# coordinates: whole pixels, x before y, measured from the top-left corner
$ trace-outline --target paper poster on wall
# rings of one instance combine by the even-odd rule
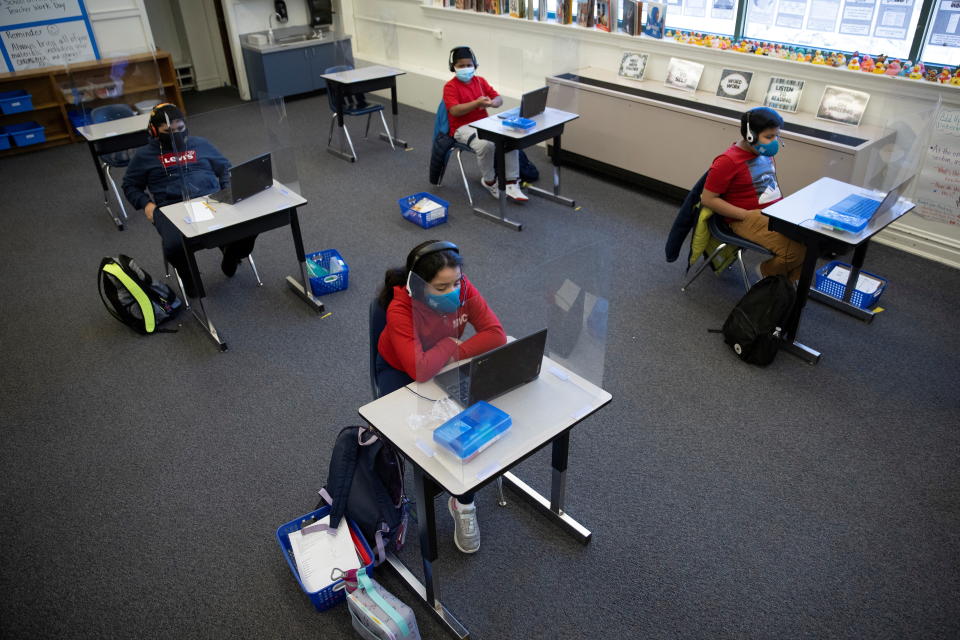
[[[840,24],[839,33],[843,34],[863,36],[868,36],[872,22],[876,4],[876,0],[845,0]]]
[[[649,55],[644,53],[625,51],[622,55],[618,75],[635,80],[642,80],[644,75]]]
[[[695,91],[699,83],[704,68],[703,64],[676,58],[671,58],[669,64],[665,82],[665,86],[691,92]]]
[[[812,0],[810,9],[810,13],[807,18],[806,29],[816,31],[832,32],[836,30],[837,19],[840,9],[840,0]]]
[[[802,28],[803,19],[806,13],[806,0],[781,0],[778,6],[776,26],[797,29]]]
[[[861,120],[871,95],[865,92],[842,87],[827,85],[824,90],[817,112],[816,117],[822,119],[850,125],[858,126]]]
[[[741,102],[746,100],[753,73],[754,72],[729,69],[723,69],[720,81],[718,85],[716,95],[723,98]]]
[[[929,44],[938,46],[953,47],[960,47],[960,3],[955,0],[942,0],[936,4],[936,11],[930,29],[930,35]]]
[[[686,0],[683,7],[683,15],[694,17],[705,17],[707,0]]]
[[[942,108],[937,116],[932,139],[924,159],[922,168],[916,182],[916,188],[913,199],[917,205],[913,212],[922,218],[950,225],[960,225],[960,110]]]
[[[797,111],[804,83],[805,82],[801,80],[773,77],[770,81],[764,101],[764,105],[778,110],[793,113]]]
[[[730,19],[734,17],[734,0],[711,0],[711,18],[716,19]]]
[[[83,0],[0,0],[0,54],[7,69],[15,71],[67,64],[82,61],[99,59],[99,54]]]
[[[874,36],[880,38],[903,40],[907,38],[909,24],[913,9],[913,0],[880,0],[880,7],[876,25],[874,29]]]
[[[777,4],[775,0],[748,0],[748,8],[747,19],[750,24],[755,25],[769,25],[773,22],[774,10]]]

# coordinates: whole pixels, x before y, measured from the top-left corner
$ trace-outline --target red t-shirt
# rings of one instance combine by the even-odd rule
[[[758,155],[741,148],[738,144],[734,143],[722,154],[715,158],[709,171],[705,185],[705,189],[717,194],[724,200],[733,205],[749,210],[759,209],[783,198],[777,182],[775,165],[771,157]]]
[[[473,101],[482,96],[486,96],[491,99],[498,97],[499,95],[484,78],[474,75],[470,82],[465,83],[454,77],[444,85],[443,99],[447,109],[451,137],[459,127],[489,116],[485,108],[479,108],[459,117],[453,116],[450,112],[451,107]]]
[[[404,286],[394,286],[394,296],[387,309],[385,327],[378,340],[378,352],[389,365],[408,374],[412,378],[420,382],[430,380],[454,355],[457,360],[473,357],[506,343],[506,335],[499,320],[473,285],[464,276],[460,291],[461,308],[455,313],[441,315],[422,302],[413,300]],[[474,327],[476,334],[458,345],[451,337],[461,338],[468,322]]]

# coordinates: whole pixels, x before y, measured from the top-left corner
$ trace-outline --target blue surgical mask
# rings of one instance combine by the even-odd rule
[[[445,314],[456,312],[460,306],[460,286],[442,295],[431,294],[427,294],[426,299],[428,306],[435,311]]]
[[[770,157],[774,156],[778,153],[780,145],[779,144],[779,139],[775,138],[769,143],[759,143],[754,145],[753,147],[759,155]]]
[[[461,81],[465,83],[469,83],[472,79],[475,73],[475,67],[462,67],[455,69],[456,77]]]

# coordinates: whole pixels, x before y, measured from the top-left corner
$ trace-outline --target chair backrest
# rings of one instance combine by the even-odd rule
[[[355,68],[351,65],[337,65],[325,69],[324,73],[327,74],[337,73],[352,70]],[[334,102],[332,92],[327,91],[328,102],[332,112],[336,112],[336,105]]]
[[[448,113],[445,102],[441,99],[436,114],[433,135],[434,140],[440,133],[449,134],[449,124]]]
[[[123,118],[134,116],[135,114],[133,110],[129,105],[123,104],[110,104],[94,108],[91,112],[91,118],[94,123],[106,122]]]
[[[369,310],[369,320],[368,324],[369,334],[369,368],[371,388],[374,399],[380,396],[377,382],[376,367],[376,362],[378,354],[378,344],[380,336],[384,329],[386,324],[386,310],[382,308],[377,297],[370,301]]]

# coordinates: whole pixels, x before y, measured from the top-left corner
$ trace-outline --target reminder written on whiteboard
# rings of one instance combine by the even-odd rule
[[[0,0],[0,54],[7,69],[16,71],[97,59],[99,56],[83,0]]]
[[[942,108],[937,116],[932,139],[928,147],[918,179],[914,198],[917,205],[913,212],[926,219],[951,225],[960,225],[960,110]]]

